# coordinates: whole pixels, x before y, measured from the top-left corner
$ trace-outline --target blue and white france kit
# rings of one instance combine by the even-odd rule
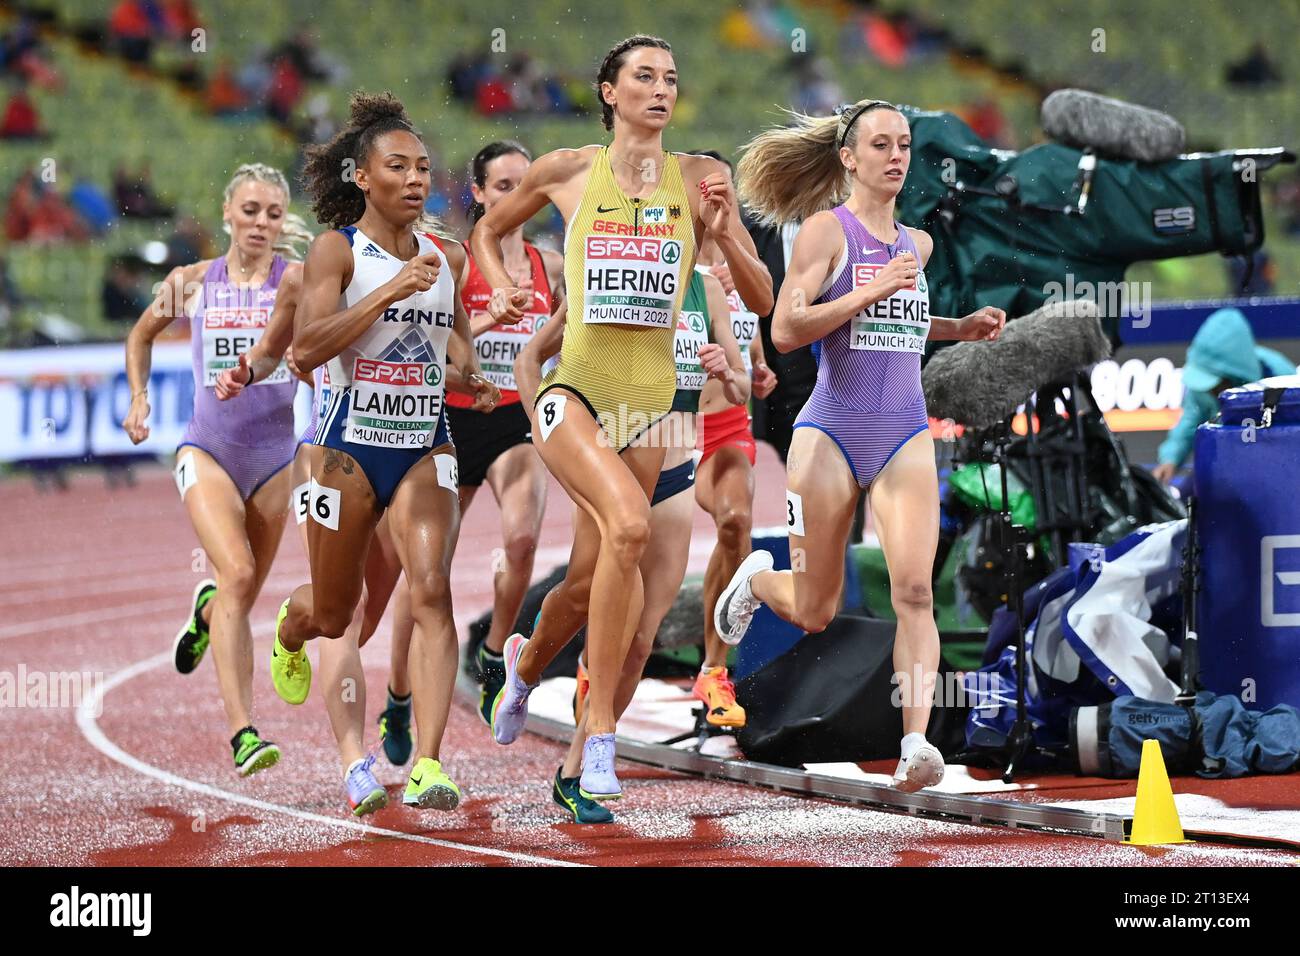
[[[327,364],[328,398],[322,409],[315,443],[347,452],[360,465],[373,487],[378,508],[386,508],[403,476],[427,452],[451,442],[445,421],[444,396],[447,344],[454,324],[454,277],[440,244],[429,234],[417,233],[419,256],[437,251],[442,263],[433,287],[388,306],[375,320],[371,327]],[[353,277],[340,299],[339,309],[347,309],[393,278],[406,263],[391,256],[352,225],[341,230],[350,240],[354,260]],[[448,454],[446,463],[439,461],[439,481],[455,492],[455,458]]]

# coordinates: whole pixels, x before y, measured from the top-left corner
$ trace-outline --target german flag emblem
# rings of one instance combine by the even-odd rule
[[[680,219],[681,215],[681,209],[680,205],[670,205],[668,209],[668,214],[671,219]]]

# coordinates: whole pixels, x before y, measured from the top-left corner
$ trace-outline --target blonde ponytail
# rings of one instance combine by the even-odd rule
[[[816,117],[785,109],[792,119],[791,126],[769,128],[741,147],[741,157],[737,169],[737,195],[762,224],[770,226],[802,221],[820,211],[832,208],[847,199],[851,185],[849,173],[839,155],[840,147],[855,148],[861,115],[875,108],[896,108],[882,101],[867,99],[839,110],[836,116]]]

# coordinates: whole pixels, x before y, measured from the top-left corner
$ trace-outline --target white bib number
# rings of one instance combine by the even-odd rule
[[[341,490],[320,486],[314,478],[310,481],[309,490],[309,513],[312,520],[333,531],[337,531],[339,527],[339,518],[341,507]]]
[[[344,432],[345,441],[371,446],[391,448],[417,448],[430,447],[442,408],[443,388],[443,370],[437,363],[393,362],[358,357],[354,362],[350,410]]]
[[[291,495],[291,503],[298,525],[305,523],[308,519],[310,507],[311,482],[309,481],[296,486]]]
[[[563,395],[547,395],[537,407],[537,424],[540,429],[542,441],[546,441],[554,429],[563,421],[567,397]]]
[[[677,390],[699,391],[703,388],[706,377],[699,356],[700,348],[707,343],[707,321],[703,313],[683,311],[679,313],[674,345],[677,374]]]
[[[679,288],[683,247],[679,240],[649,237],[622,237],[593,235],[586,238],[583,268],[583,322],[590,324],[617,324],[667,329],[672,327],[672,312]]]
[[[270,318],[270,309],[251,307],[247,308],[209,308],[203,313],[202,344],[205,387],[214,387],[222,372],[238,365],[239,355],[248,351],[259,341]],[[280,384],[290,381],[290,372],[283,360],[271,374],[255,385]]]
[[[174,471],[174,475],[178,490],[183,501],[186,493],[197,482],[196,462],[192,453],[187,451],[179,455]]]
[[[438,482],[440,486],[450,491],[454,494],[458,493],[459,483],[457,456],[445,453],[434,456]]]
[[[923,271],[917,273],[915,289],[903,289],[869,307],[851,320],[850,335],[850,347],[855,350],[923,353],[930,328],[928,289]],[[870,263],[858,263],[853,266],[854,287],[859,288],[871,280],[883,266]]]
[[[786,525],[788,533],[801,536],[805,535],[802,502],[801,496],[787,489],[787,502]]]

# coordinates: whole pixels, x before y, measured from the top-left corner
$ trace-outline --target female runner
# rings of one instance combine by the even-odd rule
[[[633,698],[661,624],[680,590],[688,562],[694,509],[689,492],[695,479],[695,452],[702,392],[743,408],[749,396],[749,378],[732,332],[728,304],[721,282],[705,272],[693,273],[678,316],[675,343],[677,386],[671,413],[652,428],[651,437],[667,451],[651,500],[650,537],[639,564],[644,584],[644,606],[620,677],[615,700],[615,718],[621,717]],[[580,657],[574,705],[576,729],[565,763],[558,769],[552,784],[552,798],[580,823],[612,823],[613,814],[582,794],[579,779],[584,739],[585,700],[590,686],[586,668]],[[536,393],[541,376],[541,363],[560,350],[563,318],[546,327],[522,352],[516,364],[520,393],[527,398]]]
[[[303,644],[318,636],[343,637],[361,596],[366,555],[381,515],[387,510],[395,551],[411,588],[414,626],[411,669],[418,756],[403,800],[406,804],[449,810],[459,804],[459,790],[440,765],[439,750],[449,708],[457,656],[448,574],[458,524],[456,460],[442,410],[446,365],[453,362],[479,395],[480,408],[494,404],[499,392],[479,374],[456,289],[464,252],[414,229],[431,185],[428,153],[398,100],[389,95],[353,96],[350,124],[326,145],[309,148],[304,180],[319,219],[335,228],[314,241],[305,266],[301,316],[294,337],[294,358],[304,370],[328,362],[331,401],[322,411],[313,454],[308,533],[312,583],[297,588],[280,610],[271,660],[272,681],[281,697],[292,704],[306,700],[312,675]],[[346,783],[354,813],[370,812],[387,802],[370,769],[374,758],[357,755],[349,767]]]
[[[236,771],[245,777],[275,764],[281,755],[277,745],[261,738],[252,721],[253,653],[249,614],[269,571],[283,531],[289,495],[289,466],[294,454],[292,403],[297,384],[281,362],[260,362],[253,370],[256,384],[245,402],[228,406],[217,401],[216,386],[221,373],[237,363],[237,356],[265,334],[278,294],[296,295],[303,268],[280,255],[311,236],[298,218],[288,213],[289,186],[281,172],[263,164],[240,165],[225,190],[222,212],[232,242],[223,257],[172,269],[153,304],[140,317],[126,341],[126,364],[133,400],[122,426],[136,445],[149,435],[147,387],[153,341],[174,319],[184,317],[190,321],[195,389],[195,411],[178,450],[174,476],[185,507],[216,577],[197,586],[190,621],[178,632],[174,646],[175,667],[183,674],[195,670],[211,640]]]
[[[493,706],[492,727],[497,742],[513,742],[526,720],[528,694],[549,659],[583,620],[587,618],[590,685],[581,787],[588,798],[609,799],[622,793],[614,770],[615,695],[644,598],[638,564],[649,536],[649,500],[664,459],[664,449],[647,444],[644,433],[670,410],[676,382],[673,346],[675,319],[690,276],[701,232],[714,234],[740,287],[756,292],[771,283],[739,218],[717,160],[665,152],[661,140],[677,96],[677,73],[668,43],[658,38],[634,35],[609,50],[597,75],[605,128],[614,130],[611,145],[552,152],[534,162],[517,187],[479,222],[470,238],[475,260],[494,290],[490,306],[494,318],[520,318],[530,296],[512,285],[502,257],[500,241],[552,201],[567,222],[565,264],[569,319],[559,364],[542,382],[533,415],[533,434],[543,461],[580,508],[565,585],[547,597],[533,642],[513,634],[505,646],[506,681]]]
[[[740,641],[760,603],[809,633],[822,632],[840,608],[845,550],[860,489],[868,489],[872,515],[889,570],[892,601],[898,620],[893,661],[903,694],[903,740],[894,785],[911,792],[941,781],[943,756],[925,740],[939,655],[930,584],[938,530],[937,474],[920,378],[920,360],[927,339],[997,339],[1006,319],[1002,310],[986,307],[960,320],[931,317],[924,268],[933,244],[927,233],[900,225],[893,215],[910,161],[910,129],[902,113],[886,102],[864,100],[827,119],[797,115],[794,127],[762,133],[747,145],[740,167],[740,193],[752,209],[770,221],[802,221],[773,318],[773,341],[784,351],[819,341],[819,371],[814,391],[798,417],[788,459],[787,527],[796,570],[776,572],[770,552],[756,551],[741,563],[714,608],[716,630],[730,645]]]

